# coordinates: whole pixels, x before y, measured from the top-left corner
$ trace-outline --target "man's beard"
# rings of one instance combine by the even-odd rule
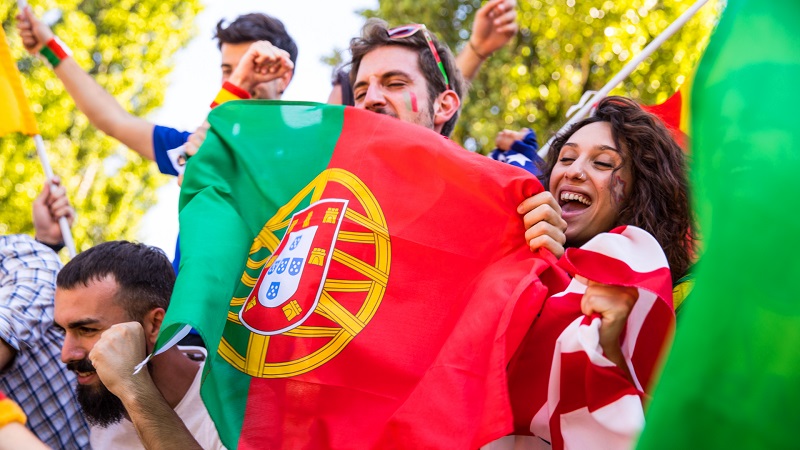
[[[98,381],[93,385],[88,385],[78,384],[76,389],[77,399],[88,422],[92,425],[104,428],[117,423],[125,416],[126,411],[121,400],[112,393],[100,382],[98,377]],[[84,359],[79,361],[73,361],[67,364],[67,368],[75,372],[87,373],[95,371],[88,359]]]

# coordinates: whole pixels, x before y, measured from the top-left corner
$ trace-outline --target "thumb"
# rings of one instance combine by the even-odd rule
[[[27,20],[31,25],[35,25],[38,21],[38,18],[33,14],[32,9],[30,5],[27,5],[23,7],[22,13],[26,21]]]
[[[43,187],[40,193],[39,193],[34,201],[39,204],[44,204],[46,200],[50,195],[51,191],[51,183],[49,182],[45,182]]]

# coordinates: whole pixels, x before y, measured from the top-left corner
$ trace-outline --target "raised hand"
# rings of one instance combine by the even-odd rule
[[[19,31],[25,49],[31,54],[36,55],[41,49],[54,35],[49,26],[34,15],[29,5],[23,8],[16,16],[17,21],[16,26]]]

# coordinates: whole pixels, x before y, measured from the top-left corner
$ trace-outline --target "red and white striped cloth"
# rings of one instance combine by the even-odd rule
[[[666,258],[657,241],[647,232],[629,225],[598,235],[580,248],[569,249],[558,264],[573,275],[581,275],[591,280],[605,284],[639,288],[639,296],[628,319],[621,341],[622,350],[633,380],[633,384],[616,365],[605,357],[599,344],[600,318],[583,316],[579,304],[587,286],[574,279],[564,291],[549,298],[509,366],[509,389],[515,421],[515,436],[508,436],[483,447],[489,449],[630,449],[644,424],[643,401],[652,383],[662,349],[671,338],[674,327],[671,277]]]

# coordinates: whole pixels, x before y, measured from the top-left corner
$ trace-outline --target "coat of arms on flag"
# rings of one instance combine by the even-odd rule
[[[261,378],[284,378],[311,371],[334,358],[368,325],[380,306],[388,279],[391,251],[388,231],[380,206],[372,194],[352,173],[338,169],[324,171],[282,207],[266,223],[252,245],[245,269],[231,304],[219,351],[220,355],[240,371]]]
[[[275,253],[270,257],[244,307],[240,310],[239,317],[243,325],[255,333],[266,335],[277,335],[295,328],[304,322],[317,306],[335,243],[348,201],[327,199],[316,203],[292,216],[289,228]]]

